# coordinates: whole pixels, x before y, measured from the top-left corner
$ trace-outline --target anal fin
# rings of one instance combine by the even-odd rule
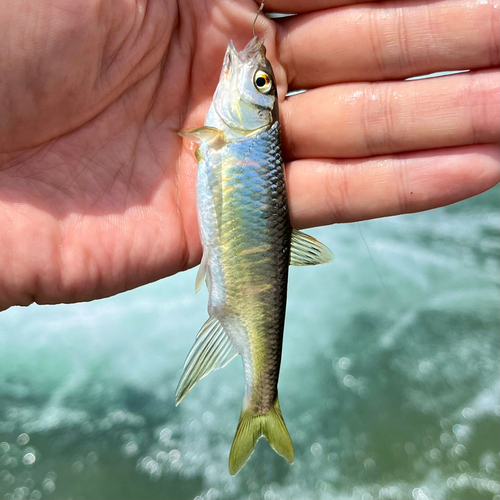
[[[334,259],[333,253],[323,244],[314,238],[300,231],[293,229],[291,238],[290,261],[290,265],[301,266],[308,266],[328,263],[333,261]]]
[[[184,370],[178,385],[176,392],[176,404],[178,405],[186,395],[199,380],[207,375],[214,370],[225,366],[238,354],[232,345],[230,340],[224,331],[222,326],[218,319],[214,318],[209,318],[203,326],[197,336],[195,342],[188,355],[184,365]]]
[[[207,275],[208,259],[208,252],[204,251],[200,265],[197,274],[195,284],[195,293],[199,292],[205,280]]]

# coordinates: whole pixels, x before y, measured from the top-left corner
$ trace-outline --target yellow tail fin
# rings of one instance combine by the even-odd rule
[[[285,458],[289,463],[293,463],[294,457],[293,445],[281,413],[278,398],[276,398],[275,403],[268,413],[261,415],[252,413],[247,410],[242,410],[230,453],[229,462],[229,470],[231,475],[235,475],[244,465],[254,450],[257,440],[263,435],[266,437],[270,445],[277,453]]]

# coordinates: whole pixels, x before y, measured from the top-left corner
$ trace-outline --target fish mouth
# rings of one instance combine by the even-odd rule
[[[242,51],[238,52],[235,48],[232,40],[229,41],[228,48],[232,52],[236,55],[241,62],[245,62],[249,61],[254,58],[259,54],[265,57],[266,51],[264,44],[264,40],[260,41],[259,37],[255,36],[248,43]]]

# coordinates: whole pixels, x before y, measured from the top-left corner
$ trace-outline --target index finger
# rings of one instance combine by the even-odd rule
[[[420,0],[394,0],[383,2],[338,8],[286,18],[278,22],[278,51],[281,63],[285,70],[290,90],[316,87],[343,82],[374,81],[405,78],[427,74],[438,71],[476,69],[498,66],[500,39],[500,16],[499,1],[439,0],[424,3]]]

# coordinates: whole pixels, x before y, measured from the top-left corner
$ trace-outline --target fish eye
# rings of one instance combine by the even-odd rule
[[[254,82],[255,86],[259,92],[266,94],[270,92],[272,88],[272,81],[268,74],[262,71],[257,71],[254,76]]]

